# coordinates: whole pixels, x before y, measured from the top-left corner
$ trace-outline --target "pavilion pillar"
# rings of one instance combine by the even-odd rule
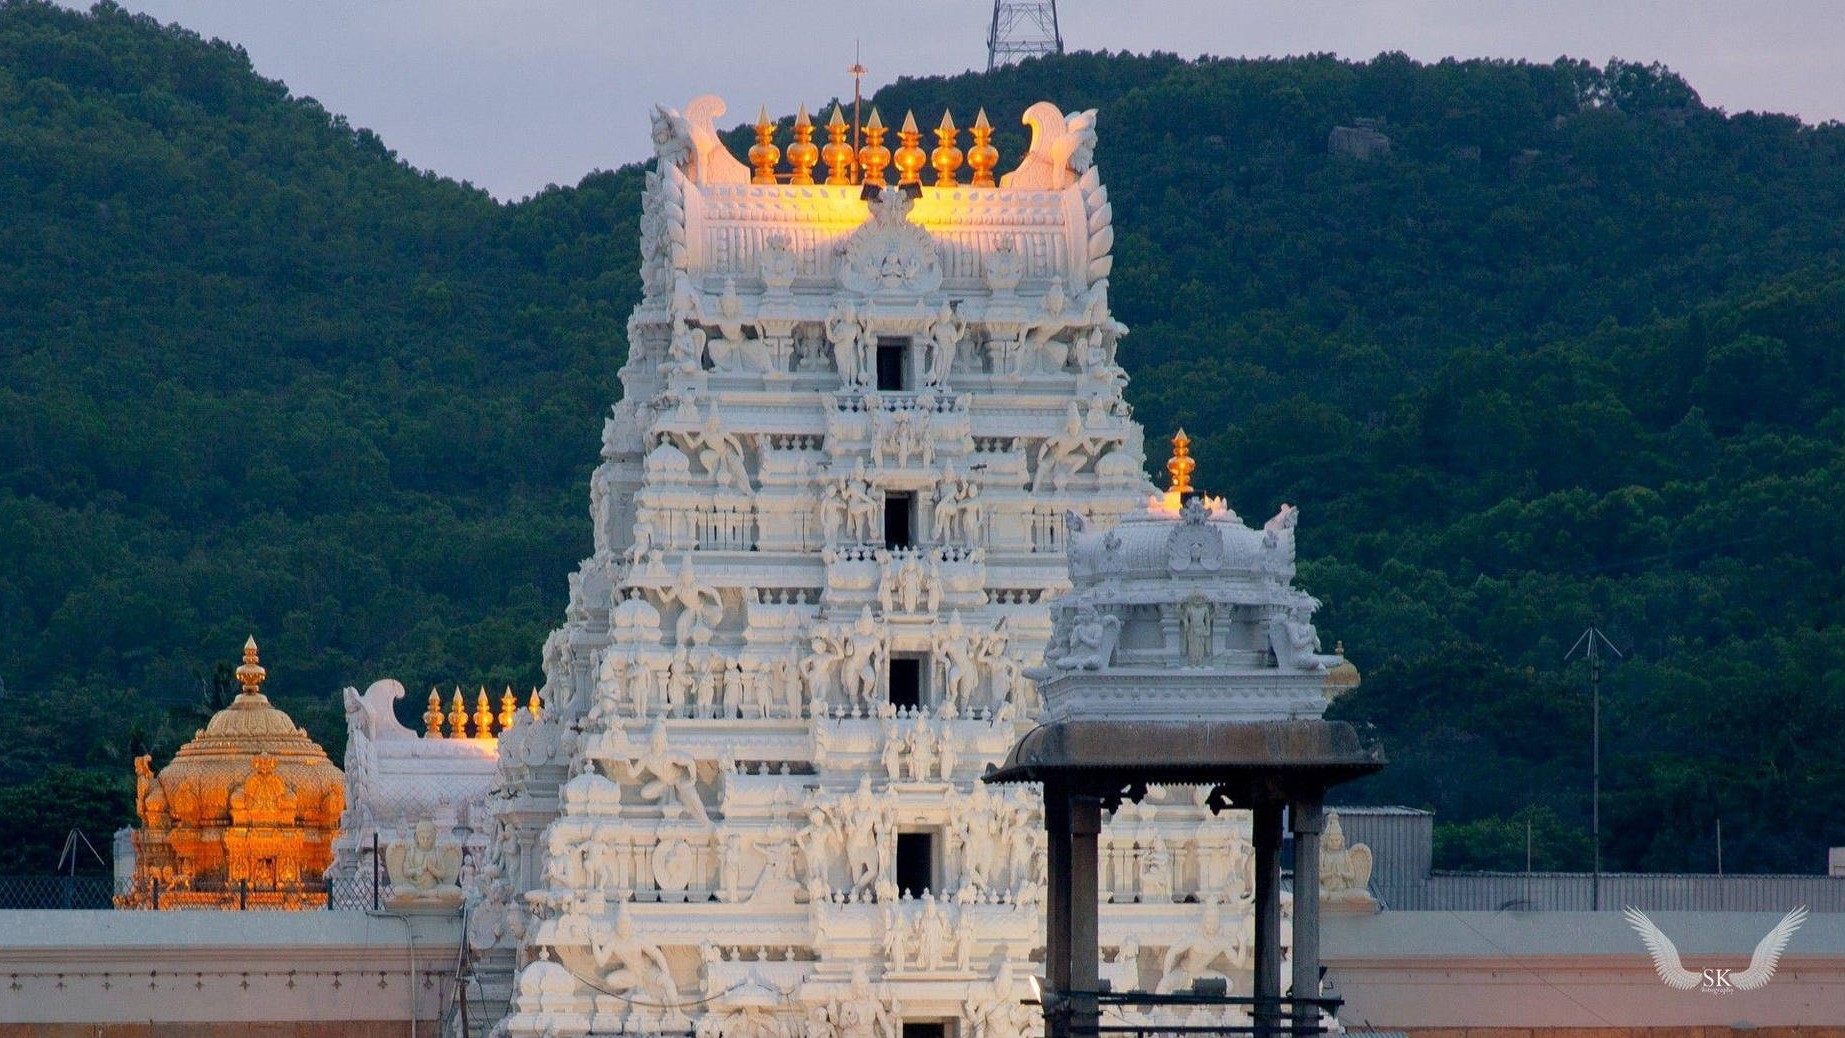
[[[1047,835],[1047,880],[1046,910],[1047,916],[1046,952],[1047,989],[1044,993],[1045,1028],[1048,1038],[1068,1038],[1070,1017],[1067,999],[1071,989],[1072,957],[1072,930],[1071,807],[1069,790],[1061,783],[1047,781],[1044,786],[1044,818]]]
[[[1316,790],[1295,796],[1291,804],[1290,821],[1294,835],[1292,994],[1294,999],[1294,1024],[1297,1035],[1320,1025],[1320,1011],[1317,1005],[1298,1001],[1319,997],[1320,947],[1320,844],[1324,821],[1321,792]]]
[[[1266,1038],[1277,1033],[1280,1023],[1280,853],[1282,838],[1282,807],[1279,801],[1265,798],[1254,806],[1252,813],[1252,838],[1255,874],[1254,907],[1254,1021],[1256,1038]]]
[[[1097,995],[1099,987],[1098,904],[1098,838],[1100,831],[1100,801],[1098,797],[1072,795],[1070,799],[1071,864],[1070,919],[1070,1025],[1072,1034],[1081,1038],[1093,1038],[1100,1022]]]

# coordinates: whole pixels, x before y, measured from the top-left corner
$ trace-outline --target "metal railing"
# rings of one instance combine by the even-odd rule
[[[1245,1035],[1261,1038],[1284,1036],[1303,1038],[1329,1033],[1342,999],[1281,997],[1276,999],[1191,992],[1161,994],[1099,992],[1095,997],[1101,1021],[1093,1028],[1071,1024],[1063,1032],[1074,1038],[1100,1038],[1119,1034],[1137,1038]]]
[[[1742,911],[1783,912],[1799,904],[1819,913],[1845,912],[1845,877],[1810,875],[1752,875],[1603,873],[1598,880],[1590,873],[1537,872],[1527,873],[1473,873],[1437,872],[1429,876],[1372,885],[1387,909],[1404,911],[1620,911],[1629,906],[1649,911]]]
[[[254,911],[277,910],[374,910],[381,907],[383,891],[374,876],[277,885],[247,883],[175,884],[154,880],[138,883],[102,875],[55,875],[51,876],[0,876],[0,910],[170,910],[201,909]]]

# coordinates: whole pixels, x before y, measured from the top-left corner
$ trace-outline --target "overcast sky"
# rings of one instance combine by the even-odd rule
[[[831,3],[723,0],[123,0],[124,6],[245,47],[258,71],[373,131],[415,166],[478,184],[504,200],[649,155],[647,109],[656,100],[677,106],[701,93],[717,93],[740,122],[765,104],[776,114],[850,93],[849,65],[859,42],[869,90],[903,75],[946,74],[983,66],[991,0],[845,0]],[[1258,56],[1326,52],[1359,59],[1396,49],[1427,61],[1446,56],[1661,61],[1683,74],[1708,104],[1730,110],[1784,110],[1812,122],[1845,118],[1845,5],[1833,0],[1265,0],[1061,0],[1060,17],[1067,48]]]

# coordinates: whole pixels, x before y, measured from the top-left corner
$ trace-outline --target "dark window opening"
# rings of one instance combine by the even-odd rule
[[[941,1021],[925,1022],[907,1022],[902,1023],[902,1038],[949,1038],[946,1022]]]
[[[877,387],[878,391],[902,391],[906,389],[905,380],[905,364],[906,346],[900,341],[880,340],[876,352],[876,365]]]
[[[932,889],[934,884],[934,837],[932,833],[917,832],[913,833],[898,833],[896,843],[896,882],[900,893],[906,891],[919,898],[926,889]],[[906,1037],[910,1025],[905,1024]]]
[[[898,707],[919,707],[923,705],[922,674],[922,659],[914,657],[893,656],[889,662],[889,699],[892,705]]]
[[[914,496],[909,494],[886,494],[884,501],[884,546],[888,548],[910,548],[915,542],[913,532]]]

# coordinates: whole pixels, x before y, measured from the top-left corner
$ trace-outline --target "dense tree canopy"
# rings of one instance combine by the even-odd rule
[[[1529,821],[1541,866],[1586,866],[1589,707],[1584,669],[1562,657],[1591,621],[1626,653],[1603,684],[1606,861],[1621,868],[1708,869],[1722,817],[1729,870],[1816,870],[1845,810],[1845,767],[1831,742],[1845,725],[1845,527],[1829,511],[1845,498],[1845,128],[1705,108],[1689,85],[1657,65],[1309,58],[1252,61],[1073,53],[986,74],[899,81],[874,98],[885,114],[989,111],[1007,164],[1024,147],[1017,114],[1038,98],[1102,110],[1099,158],[1117,213],[1114,308],[1134,328],[1122,351],[1151,441],[1182,424],[1197,438],[1198,480],[1255,519],[1287,500],[1302,505],[1302,577],[1367,680],[1335,713],[1374,726],[1395,763],[1347,795],[1437,808],[1446,863],[1522,867]],[[103,4],[85,15],[35,1],[0,4],[0,807],[0,871],[48,870],[70,824],[99,831],[123,817],[133,752],[169,754],[198,724],[245,634],[258,635],[278,701],[338,753],[337,688],[393,674],[410,686],[535,684],[542,635],[561,615],[565,575],[588,549],[586,482],[634,299],[640,166],[595,174],[512,205],[397,161],[378,137],[256,75],[241,51]],[[1374,118],[1391,151],[1363,161],[1328,150],[1330,129]],[[79,789],[82,811],[51,808]]]

